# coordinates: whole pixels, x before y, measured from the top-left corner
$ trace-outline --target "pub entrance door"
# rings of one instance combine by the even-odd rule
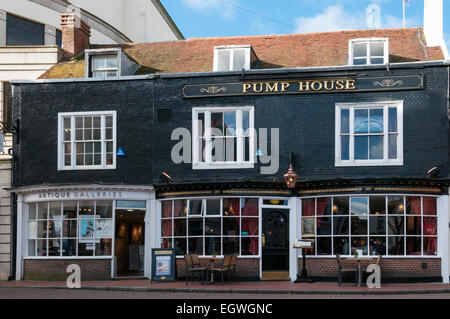
[[[262,215],[262,280],[289,280],[289,210],[277,209],[263,209]]]

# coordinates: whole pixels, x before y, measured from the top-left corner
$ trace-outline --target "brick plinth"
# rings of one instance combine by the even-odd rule
[[[249,280],[250,279],[256,279],[259,277],[260,263],[260,259],[243,258],[239,258],[237,263],[236,270],[236,278],[240,278]],[[177,259],[176,265],[177,269],[177,278],[182,279],[180,278],[185,278],[186,274],[185,267],[185,263],[184,259]],[[211,266],[209,261],[201,261],[202,266],[207,267]]]
[[[79,265],[81,269],[81,280],[84,281],[111,280],[111,260],[107,259],[87,259],[81,260],[77,259],[63,260],[42,260],[35,259],[31,260],[24,260],[24,280],[38,280],[61,281],[65,281],[69,275],[66,271],[68,265],[75,264]]]
[[[441,276],[441,258],[382,258],[381,261],[380,266],[382,274],[382,278],[418,278],[437,277]],[[337,277],[337,262],[335,258],[307,258],[306,267],[309,276],[316,277]],[[343,263],[344,268],[356,268],[356,262],[351,260],[345,260],[344,258]],[[371,262],[367,261],[361,261],[361,267],[364,271],[370,263],[375,263],[375,260]],[[301,258],[299,258],[299,274],[303,268],[303,263]],[[422,268],[426,263],[426,269]]]

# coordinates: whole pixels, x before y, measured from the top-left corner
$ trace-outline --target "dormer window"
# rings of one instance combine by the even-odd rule
[[[350,40],[349,47],[349,65],[381,65],[389,63],[389,43],[387,38],[372,38],[368,39],[362,39]]]
[[[103,79],[122,76],[124,71],[122,69],[123,65],[122,61],[124,57],[121,48],[109,48],[107,49],[94,49],[85,51],[86,59],[86,65],[85,76],[89,78]]]
[[[93,56],[91,62],[92,62],[91,67],[91,73],[93,78],[102,78],[117,77],[119,69],[118,64],[118,59],[117,55],[99,55],[97,56]]]
[[[243,69],[247,70],[251,69],[251,66],[257,58],[255,53],[250,45],[246,45],[242,46],[223,46],[214,48],[214,71],[239,71]]]

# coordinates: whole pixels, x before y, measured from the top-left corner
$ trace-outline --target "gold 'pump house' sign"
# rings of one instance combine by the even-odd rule
[[[329,93],[350,92],[384,91],[391,90],[414,90],[423,89],[423,75],[410,75],[406,76],[378,77],[356,78],[336,78],[314,79],[286,80],[253,81],[243,82],[191,85],[185,85],[182,92],[184,98],[192,98],[222,96],[268,95],[287,94]]]

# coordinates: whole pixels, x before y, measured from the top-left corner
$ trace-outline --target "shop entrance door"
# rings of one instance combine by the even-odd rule
[[[115,261],[116,277],[140,277],[144,276],[144,256],[145,234],[145,224],[144,220],[145,216],[145,210],[125,209],[116,209],[115,254]]]
[[[263,279],[270,280],[285,280],[289,279],[289,210],[281,210],[263,209],[262,232],[262,261]]]

